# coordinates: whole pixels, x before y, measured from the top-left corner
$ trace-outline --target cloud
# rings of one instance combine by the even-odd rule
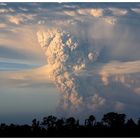
[[[138,94],[140,94],[140,88],[136,88],[136,89],[133,90]]]
[[[39,19],[38,24],[45,24],[45,20],[40,20]]]
[[[0,5],[3,6],[7,6],[7,3],[1,2],[0,1]]]
[[[91,9],[91,10],[90,14],[95,17],[101,17],[103,14],[103,9]]]
[[[18,25],[25,22],[25,21],[32,20],[34,19],[32,18],[36,15],[27,14],[29,15],[25,14],[20,14],[13,16],[9,16],[9,21],[14,24]]]
[[[76,12],[74,11],[64,11],[64,15],[65,14],[69,16],[75,16],[76,14]]]
[[[41,48],[40,48],[37,40],[35,35],[36,33],[36,31],[32,29],[32,27],[24,25],[23,25],[24,27],[17,26],[13,28],[9,27],[8,23],[6,29],[4,28],[3,32],[1,29],[0,40],[0,57],[4,59],[8,58],[14,61],[12,62],[15,63],[21,63],[24,61],[29,62],[27,63],[31,66],[40,66],[46,64],[45,57],[44,59],[44,55],[42,52]],[[5,60],[4,61],[5,63]]]
[[[111,11],[114,16],[123,16],[127,14],[128,13],[127,9],[115,8],[109,8],[108,7],[109,11]]]
[[[49,74],[50,79],[56,83],[56,85],[61,92],[62,92],[63,102],[61,100],[61,107],[64,107],[64,109],[68,108],[73,111],[72,112],[82,105],[86,103],[82,96],[79,93],[80,84],[78,84],[76,73],[78,73],[86,67],[88,66],[88,63],[92,63],[96,54],[95,52],[89,53],[91,52],[84,53],[82,49],[82,46],[80,46],[79,41],[73,36],[69,33],[65,31],[57,29],[58,28],[52,28],[45,31],[39,31],[37,34],[39,43],[45,52],[45,53],[47,57],[48,66],[51,70]],[[89,57],[90,59],[87,58]]]
[[[81,9],[77,10],[78,14],[85,15],[89,15],[95,17],[99,17],[103,16],[103,9],[98,9],[92,8],[94,9]]]
[[[117,20],[116,18],[112,17],[105,17],[103,18],[105,22],[111,25],[115,25]]]
[[[135,89],[138,88],[140,81],[137,76],[140,71],[139,67],[140,63],[139,61],[129,62],[124,62],[114,61],[107,63],[97,65],[96,60],[100,54],[100,50],[97,55],[96,49],[92,46],[88,44],[84,46],[80,42],[79,38],[71,33],[64,30],[52,27],[53,28],[43,28],[37,32],[37,37],[38,41],[46,56],[47,61],[47,65],[41,68],[36,69],[29,71],[11,73],[8,77],[9,77],[9,82],[14,84],[14,80],[18,87],[26,87],[36,85],[44,85],[50,83],[54,83],[60,92],[61,99],[59,103],[59,107],[60,111],[66,112],[70,115],[71,114],[80,114],[86,111],[89,113],[96,112],[100,111],[104,109],[112,108],[115,110],[120,111],[125,110],[125,106],[126,102],[125,98],[121,99],[122,96],[128,96],[129,97],[130,92],[135,93]],[[129,95],[124,95],[124,93],[128,94]],[[136,73],[136,76],[132,75]],[[116,98],[115,96],[120,96]],[[135,101],[130,101],[133,103]],[[116,87],[115,89],[112,87]]]
[[[19,24],[23,22],[25,20],[21,17],[13,16],[10,16],[9,19],[10,22],[18,25]]]
[[[1,80],[0,81],[0,85],[6,86],[23,87],[21,88],[30,87],[35,85],[39,85],[43,84],[41,85],[51,84],[52,82],[48,77],[49,69],[47,72],[48,66],[44,66],[42,67],[28,70],[16,71],[17,70],[13,71],[8,71],[6,72],[2,71],[0,72],[0,76]]]
[[[64,8],[73,9],[80,8],[76,5],[72,5],[64,4],[64,6],[63,4]]]
[[[0,23],[0,28],[6,28],[8,26],[6,24],[2,23]]]
[[[100,73],[101,79],[104,85],[108,85],[109,84],[109,80],[108,79],[109,75],[110,74],[106,73],[106,71],[104,71]]]
[[[131,8],[132,11],[138,14],[140,14],[140,8]]]
[[[103,85],[108,85],[109,83],[109,77],[113,75],[121,75],[120,77],[116,77],[116,81],[117,80],[122,83],[125,84],[125,77],[122,75],[126,74],[139,73],[140,71],[139,64],[140,66],[140,61],[135,61],[133,62],[115,62],[109,63],[103,66],[102,67],[99,72],[100,75],[103,83],[105,84]]]
[[[115,108],[117,112],[124,111],[125,107],[125,104],[121,103],[122,102],[117,102],[115,106]]]
[[[102,96],[104,92],[114,92],[111,84],[116,84],[117,90],[116,92],[120,91],[119,88],[124,90],[120,93],[128,91],[130,87],[133,93],[134,88],[136,88],[131,85],[134,84],[135,78],[137,79],[137,85],[140,81],[132,74],[138,74],[140,71],[139,64],[140,66],[140,61],[125,62],[113,61],[109,63],[105,64],[96,65],[95,61],[97,56],[97,60],[100,53],[94,47],[89,45],[91,44],[86,44],[86,46],[81,45],[79,38],[78,38],[69,32],[65,31],[61,29],[53,28],[45,29],[41,31],[37,32],[38,40],[41,46],[45,53],[48,64],[48,68],[50,69],[50,73],[48,75],[50,79],[54,82],[59,90],[62,94],[60,105],[61,109],[66,111],[76,113],[78,109],[78,113],[83,112],[87,109],[96,112],[100,108],[109,107],[112,103],[112,108],[120,111],[124,109],[124,103],[119,100],[121,99],[115,99],[112,102],[111,99],[106,99],[106,95]],[[88,82],[85,81],[90,81],[90,85]],[[84,53],[82,52],[84,48]],[[96,53],[98,52],[98,56]]]
[[[1,14],[6,13],[15,12],[15,10],[11,8],[0,8],[0,12]]]
[[[114,75],[112,74],[125,74],[123,73],[127,74],[140,72],[140,66],[139,68],[140,62],[140,61],[125,62],[119,62],[115,61],[117,62],[113,61],[115,62],[109,63],[103,66],[100,72],[101,72],[105,71],[106,73]]]
[[[106,103],[106,99],[104,99],[104,98],[99,96],[98,94],[94,94],[91,98],[91,102],[89,102],[89,106],[88,104],[89,109],[95,111],[99,109],[101,108],[99,107],[103,107]]]
[[[22,13],[16,13],[15,15],[9,14],[6,16],[10,22],[5,24],[8,26],[1,24],[1,28],[6,28],[8,31],[1,31],[0,38],[1,45],[9,46],[10,44],[11,49],[8,48],[3,57],[9,55],[8,59],[12,59],[10,62],[17,61],[18,57],[16,56],[15,60],[10,57],[14,54],[12,50],[17,50],[20,48],[22,53],[28,54],[34,61],[36,64],[38,59],[33,59],[42,55],[41,61],[45,60],[45,66],[34,70],[4,74],[1,74],[1,78],[0,82],[4,84],[4,80],[7,76],[7,82],[5,79],[5,85],[15,84],[16,86],[21,88],[33,86],[34,87],[55,84],[60,93],[59,108],[59,112],[66,112],[66,114],[77,114],[80,116],[85,112],[88,114],[112,110],[121,111],[127,110],[132,106],[139,106],[139,89],[140,81],[139,74],[140,76],[139,37],[139,25],[138,18],[132,19],[133,14],[129,14],[130,10],[126,8],[108,8],[111,6],[99,6],[96,9],[94,5],[89,7],[80,5],[78,6],[55,6],[57,7],[50,6],[46,7],[34,4],[35,9],[29,7],[33,4],[23,6],[17,8]],[[22,14],[26,12],[27,14]]]
[[[22,11],[26,11],[24,12],[30,11],[26,8],[24,7],[20,7],[18,8]]]

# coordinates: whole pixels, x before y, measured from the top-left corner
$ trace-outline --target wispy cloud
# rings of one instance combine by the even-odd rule
[[[25,22],[29,20],[33,20],[33,17],[36,15],[27,14],[29,15],[25,14],[20,14],[13,16],[9,16],[9,21],[14,24],[18,25]]]
[[[0,8],[0,14],[8,13],[12,12],[10,13],[15,12],[15,10],[11,8]]]
[[[108,8],[110,12],[111,10],[112,14],[112,15],[117,16],[123,16],[127,14],[128,12],[128,10],[127,9],[115,8]]]
[[[140,14],[140,8],[131,8],[132,11],[136,13]]]
[[[8,26],[6,24],[2,23],[0,23],[0,28],[6,28]]]

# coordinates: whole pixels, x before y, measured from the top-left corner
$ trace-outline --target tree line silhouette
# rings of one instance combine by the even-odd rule
[[[73,118],[75,117],[63,118],[58,118],[52,115],[45,117],[40,121],[36,120],[38,119],[33,119],[32,121],[32,125],[17,125],[13,124],[7,125],[3,123],[0,124],[0,137],[140,137],[140,117],[137,122],[137,123],[131,118],[126,120],[126,115],[113,112],[109,112],[109,113],[103,115],[103,117],[100,122],[96,120],[95,116],[91,115],[86,119],[85,120],[84,124],[80,124],[78,119]]]

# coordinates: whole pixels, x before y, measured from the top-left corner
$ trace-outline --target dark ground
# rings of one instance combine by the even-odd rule
[[[37,119],[33,119],[32,124],[33,125],[17,125],[13,124],[7,125],[3,123],[1,123],[0,128],[0,137],[20,137],[18,138],[27,137],[49,137],[53,138],[58,137],[67,137],[65,138],[72,137],[77,137],[81,138],[82,137],[99,137],[97,138],[108,137],[114,138],[119,137],[117,138],[124,137],[140,137],[140,118],[137,122],[137,123],[132,120],[134,119],[127,119],[126,121],[126,115],[124,114],[120,114],[112,112],[105,114],[100,122],[96,122],[96,118],[92,115],[88,117],[90,118],[85,119],[85,124],[83,125],[79,124],[79,121],[72,117],[68,118],[63,118],[59,119],[54,116],[49,116],[45,117],[40,121],[35,120]]]

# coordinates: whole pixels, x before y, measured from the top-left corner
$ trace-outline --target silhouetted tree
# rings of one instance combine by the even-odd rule
[[[57,117],[51,115],[47,117],[44,117],[43,120],[42,125],[47,126],[47,128],[54,127],[55,127],[56,121],[57,121]]]
[[[74,117],[71,117],[65,120],[67,121],[65,123],[67,127],[75,127],[76,125],[76,121]]]
[[[130,119],[128,119],[126,123],[126,126],[129,130],[130,128],[133,129],[137,127],[137,126],[135,122],[134,122],[132,118]]]
[[[63,127],[64,125],[64,119],[58,119],[56,122],[56,127],[59,129]]]
[[[0,128],[2,129],[4,129],[8,126],[4,123],[1,123]]]
[[[33,119],[32,122],[32,128],[31,129],[33,133],[33,135],[38,136],[39,135],[41,130],[40,129],[39,125],[39,121],[38,121],[35,119]],[[24,126],[25,129],[27,126]],[[24,129],[24,131],[25,131],[25,130]]]
[[[137,123],[139,128],[140,128],[140,118],[139,118]]]
[[[79,120],[76,121],[76,125],[78,128],[79,124]]]
[[[35,119],[33,119],[32,122],[32,127],[39,127],[39,121],[38,121]]]
[[[91,115],[90,115],[88,119],[85,120],[85,125],[89,126],[93,126],[95,124],[96,120],[95,116]]]
[[[107,126],[112,127],[123,127],[125,122],[126,115],[124,114],[120,114],[112,112],[105,114],[102,119],[103,123],[107,124]]]

